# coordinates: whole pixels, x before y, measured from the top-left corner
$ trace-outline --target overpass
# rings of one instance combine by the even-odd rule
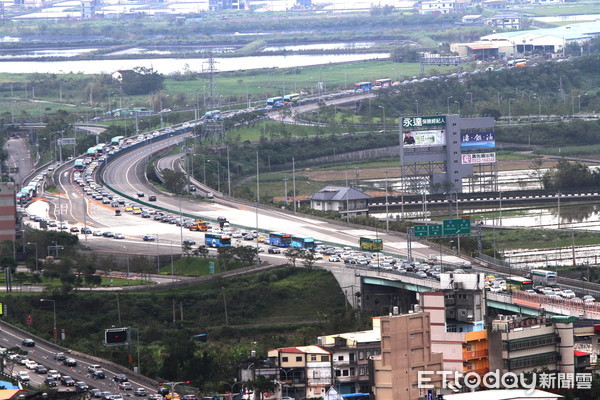
[[[359,307],[364,299],[357,299],[357,294],[371,293],[384,299],[393,297],[402,304],[409,306],[417,302],[416,294],[433,291],[442,291],[442,286],[437,279],[421,278],[412,273],[399,273],[394,271],[374,269],[367,267],[353,265],[353,268],[339,267],[333,267],[329,268],[344,291],[350,304]],[[600,320],[600,303],[593,302],[589,303],[573,299],[554,298],[539,294],[531,294],[520,291],[515,291],[511,293],[493,293],[485,290],[485,297],[487,306],[504,312],[532,315],[545,315],[572,316],[589,319]]]

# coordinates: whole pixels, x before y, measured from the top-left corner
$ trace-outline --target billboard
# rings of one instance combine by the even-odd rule
[[[425,127],[429,126],[433,126],[446,125],[446,116],[423,116],[421,117],[405,117],[401,118],[401,122],[402,128]]]
[[[404,135],[404,141],[403,139],[404,146],[442,146],[446,145],[446,139],[445,130],[428,130],[426,131],[416,131],[406,132]]]
[[[461,160],[462,164],[473,164],[492,163],[496,163],[496,153],[476,153],[472,154],[461,154]]]
[[[491,131],[486,132],[461,132],[461,149],[474,149],[495,148],[495,132]]]

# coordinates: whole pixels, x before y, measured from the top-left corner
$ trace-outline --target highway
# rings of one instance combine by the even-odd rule
[[[62,375],[69,375],[76,381],[83,381],[91,388],[97,388],[103,391],[109,391],[115,394],[119,391],[113,377],[117,374],[126,374],[134,388],[143,387],[150,393],[155,393],[157,388],[156,382],[110,362],[93,358],[84,354],[76,353],[33,337],[35,343],[35,347],[26,347],[22,345],[23,339],[32,338],[25,332],[0,321],[0,346],[7,349],[18,347],[28,352],[27,358],[45,366],[48,370],[55,369]],[[30,384],[37,386],[41,385],[47,374],[38,374],[22,365],[11,363],[13,376],[20,371],[27,371],[31,379]],[[86,368],[91,364],[100,364],[106,375],[106,379],[92,379]],[[77,360],[77,365],[69,368],[53,358],[56,352],[64,352],[66,356]],[[74,387],[67,387],[59,384],[58,389],[63,390],[74,391]],[[5,368],[10,370],[11,366]]]

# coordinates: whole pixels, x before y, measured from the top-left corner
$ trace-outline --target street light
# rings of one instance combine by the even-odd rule
[[[511,102],[515,99],[510,98],[512,99],[509,99],[508,104],[509,121],[509,124],[512,124],[511,106]]]
[[[382,109],[383,113],[383,118],[382,122],[383,126],[383,133],[385,133],[386,129],[386,125],[385,110],[385,106],[377,106]]]
[[[458,113],[460,117],[461,111],[461,105],[459,101],[454,101],[458,106]]]
[[[53,336],[56,341],[57,338],[57,334],[56,317],[56,313],[55,300],[51,299],[40,299],[40,302],[52,302],[53,306]]]
[[[27,245],[35,245],[35,270],[36,272],[39,270],[38,265],[39,267],[38,249],[38,245],[37,243],[27,242]]]
[[[471,112],[473,112],[474,111],[473,106],[473,94],[470,92],[466,92],[466,94],[470,96]]]
[[[448,98],[447,96],[447,113],[449,116],[450,112],[450,99],[454,97],[453,96],[449,96]]]
[[[415,100],[416,106],[416,115],[419,116],[419,101],[417,100]]]

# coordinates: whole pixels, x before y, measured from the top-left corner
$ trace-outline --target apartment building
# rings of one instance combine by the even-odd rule
[[[315,345],[305,346],[281,348],[269,350],[268,354],[268,358],[272,365],[278,368],[280,372],[279,376],[283,391],[291,397],[298,398],[314,398],[323,397],[333,382],[331,352]]]
[[[332,364],[334,379],[334,384],[340,394],[367,393],[371,392],[370,385],[369,359],[373,356],[378,356],[381,352],[381,343],[380,318],[377,317],[372,319],[373,326],[371,330],[336,334],[318,337],[318,345],[332,352]]]
[[[492,322],[489,331],[489,370],[499,370],[503,372],[509,372],[520,373],[542,368],[563,373],[575,373],[574,344],[574,332],[573,323],[578,319],[574,317],[526,317],[507,315],[501,316]]]
[[[428,395],[427,390],[418,387],[418,371],[443,371],[442,354],[432,352],[431,345],[430,316],[429,312],[414,312],[406,314],[381,317],[381,355],[371,357],[372,371],[372,392],[377,400],[393,400],[397,399],[410,400],[416,400]],[[432,381],[428,383],[437,388],[441,387],[442,382],[441,375],[436,374],[431,376]]]

